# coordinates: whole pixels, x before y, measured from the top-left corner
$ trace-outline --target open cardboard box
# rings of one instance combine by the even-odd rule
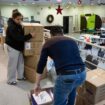
[[[53,95],[53,88],[45,88],[47,89],[42,89],[40,94],[39,92],[39,96],[35,96],[34,94],[34,90],[31,91],[31,98],[30,102],[31,100],[31,105],[51,105],[53,102],[53,98],[54,100]],[[39,98],[43,98],[43,101],[42,103],[41,101],[42,99]],[[39,101],[40,104],[38,104]],[[35,100],[36,99],[38,100]]]

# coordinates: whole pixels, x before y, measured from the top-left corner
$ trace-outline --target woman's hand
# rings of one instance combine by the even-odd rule
[[[31,37],[35,37],[35,32],[31,33],[29,33],[33,36]]]

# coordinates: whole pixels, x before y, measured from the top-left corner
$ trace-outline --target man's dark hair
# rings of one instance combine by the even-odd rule
[[[19,12],[15,12],[17,13],[12,14],[12,18],[14,19],[18,17],[18,16],[22,16],[23,15]]]
[[[61,26],[56,26],[58,25],[54,26],[53,26],[50,31],[51,36],[63,36],[63,31]]]

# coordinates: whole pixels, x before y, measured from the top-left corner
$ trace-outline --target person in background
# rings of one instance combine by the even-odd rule
[[[63,34],[62,30],[60,26],[56,26],[52,28],[50,32],[52,37],[52,38],[47,41],[44,45],[42,49],[40,58],[37,69],[36,81],[35,88],[35,94],[38,95],[38,94],[41,90],[40,83],[42,76],[43,71],[47,61],[48,55],[54,61],[57,75],[57,78],[55,83],[54,94],[54,105],[74,105],[76,96],[76,91],[78,87],[84,83],[86,76],[85,65],[82,60],[80,56],[79,50],[76,42],[73,40],[67,37],[63,36]]]
[[[24,76],[24,63],[23,54],[24,46],[24,42],[30,40],[33,36],[34,38],[35,33],[29,33],[28,35],[24,35],[24,29],[23,29],[21,24],[22,20],[22,16],[23,18],[22,14],[17,11],[18,12],[16,12],[12,14],[12,18],[10,20],[9,18],[8,25],[6,32],[6,40],[8,55],[8,68],[7,79],[7,83],[11,85],[15,85],[17,84],[17,79],[20,80],[24,80],[25,79]],[[16,71],[18,75],[17,74],[17,78],[16,80]]]

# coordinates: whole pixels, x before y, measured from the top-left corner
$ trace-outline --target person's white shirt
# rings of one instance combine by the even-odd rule
[[[50,58],[48,58],[47,65],[47,69],[49,80],[50,78],[52,82],[55,82],[57,76],[56,73],[54,61]]]

